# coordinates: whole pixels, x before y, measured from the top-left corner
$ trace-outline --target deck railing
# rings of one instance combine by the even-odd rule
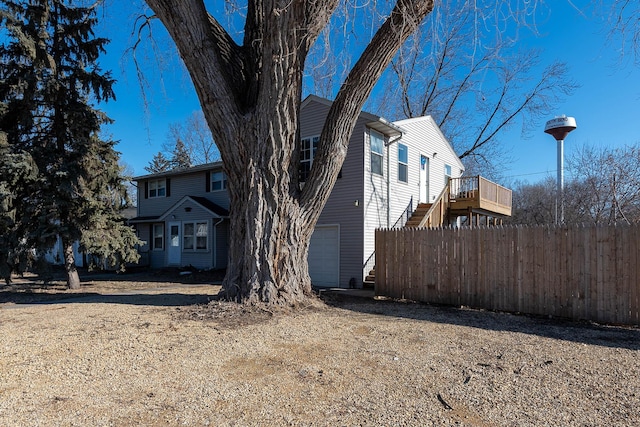
[[[491,211],[505,215],[511,215],[512,199],[512,191],[481,176],[474,176],[470,177],[450,178],[450,191],[449,196],[451,201],[462,202],[464,201],[473,203],[474,207]]]

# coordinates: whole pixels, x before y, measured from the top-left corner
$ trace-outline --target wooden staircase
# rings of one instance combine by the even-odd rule
[[[416,228],[420,226],[420,224],[431,208],[433,204],[427,203],[421,203],[417,205],[417,209],[413,212],[412,216],[408,219],[404,226],[406,228]]]
[[[412,228],[425,227],[430,228],[441,227],[447,219],[447,214],[449,206],[449,195],[450,187],[448,183],[433,203],[420,203],[417,208],[404,226],[404,228]]]
[[[467,226],[474,226],[474,219],[477,227],[481,216],[485,217],[487,225],[489,225],[489,217],[493,217],[495,226],[497,222],[497,217],[511,216],[512,192],[508,189],[478,176],[472,177],[451,178],[433,203],[420,203],[404,225],[403,228],[437,228],[451,223],[460,217],[466,217]],[[375,283],[375,266],[368,274],[363,283],[364,288],[373,288]]]
[[[371,269],[368,274],[365,278],[363,282],[363,288],[368,289],[373,289],[375,285],[375,268]]]
[[[403,228],[434,227],[438,227],[442,226],[445,220],[448,203],[448,198],[446,197],[449,191],[449,186],[447,185],[434,203],[420,203],[404,225]],[[375,282],[375,266],[368,274],[363,282],[363,288],[374,288]]]

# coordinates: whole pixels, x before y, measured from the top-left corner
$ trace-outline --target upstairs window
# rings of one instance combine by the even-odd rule
[[[218,172],[211,172],[211,178],[210,185],[211,191],[217,191],[226,190],[227,186],[227,182],[226,175],[222,171]]]
[[[384,146],[384,139],[383,135],[370,129],[370,140],[371,162],[371,172],[379,175],[383,175],[383,168]]]
[[[408,147],[404,144],[398,143],[398,181],[408,183]]]
[[[167,197],[167,184],[165,178],[160,180],[150,180],[148,186],[148,198]]]
[[[300,182],[306,182],[310,172],[313,163],[313,159],[318,146],[320,136],[314,136],[307,138],[302,138],[301,142],[300,161],[300,174],[299,178]]]

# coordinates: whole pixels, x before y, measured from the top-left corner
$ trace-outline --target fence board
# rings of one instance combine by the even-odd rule
[[[638,265],[640,258],[640,225],[624,226],[565,227],[489,227],[429,230],[422,229],[376,230],[376,295],[413,299],[422,301],[500,310],[624,324],[640,324],[640,287]]]

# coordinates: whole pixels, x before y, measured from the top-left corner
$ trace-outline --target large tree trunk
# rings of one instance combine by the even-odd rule
[[[243,45],[239,46],[216,19],[209,14],[202,0],[179,2],[168,0],[146,0],[170,33],[191,76],[206,118],[220,151],[228,178],[231,229],[228,270],[222,287],[228,298],[252,304],[261,303],[295,305],[312,295],[307,260],[310,237],[317,220],[336,180],[346,154],[350,136],[362,107],[381,74],[404,41],[433,6],[433,0],[400,0],[360,57],[336,98],[324,126],[310,175],[302,192],[298,182],[300,140],[299,123],[303,71],[306,55],[338,4],[338,0],[292,1],[270,0],[248,0]]]
[[[80,289],[80,280],[78,272],[75,263],[75,258],[73,248],[73,244],[69,242],[63,240],[64,262],[65,270],[67,274],[67,284],[69,289]]]
[[[253,304],[263,302],[291,305],[299,304],[311,295],[311,284],[308,273],[307,257],[310,235],[313,228],[305,221],[295,200],[286,195],[282,196],[276,194],[264,195],[272,191],[268,182],[257,169],[247,171],[246,182],[254,186],[244,200],[232,199],[230,215],[231,226],[229,248],[229,262],[223,288],[227,298]]]
[[[319,214],[310,213],[299,203],[297,125],[299,94],[295,87],[278,93],[266,94],[259,102],[269,114],[258,112],[248,116],[245,124],[238,129],[237,142],[229,160],[225,162],[230,200],[230,220],[229,261],[223,287],[227,298],[252,304],[263,302],[282,305],[297,305],[312,295],[310,279],[308,273],[307,256],[310,237]]]

